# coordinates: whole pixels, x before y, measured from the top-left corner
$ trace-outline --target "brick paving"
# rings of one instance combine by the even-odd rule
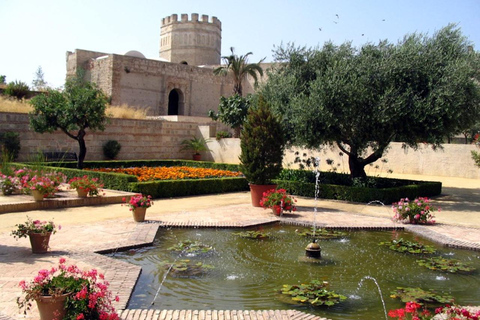
[[[127,208],[117,204],[97,203],[83,203],[84,206],[60,208],[53,206],[48,209],[35,208],[26,212],[12,212],[0,214],[1,221],[0,230],[0,320],[27,318],[37,319],[35,305],[27,315],[20,314],[15,301],[21,294],[18,284],[20,280],[30,279],[41,269],[56,265],[60,257],[67,257],[67,263],[76,263],[82,268],[95,268],[102,272],[111,284],[110,288],[114,294],[120,296],[120,301],[115,306],[122,319],[143,320],[159,319],[170,320],[232,320],[236,319],[255,320],[270,319],[320,320],[323,318],[293,310],[268,310],[262,311],[240,310],[143,310],[127,309],[127,304],[134,286],[141,272],[141,268],[99,254],[152,244],[159,227],[243,227],[276,222],[311,226],[314,221],[319,226],[346,229],[393,229],[404,228],[447,246],[480,250],[480,225],[466,226],[459,221],[452,219],[451,224],[446,221],[433,226],[418,226],[398,224],[390,221],[390,209],[383,206],[373,206],[357,205],[336,201],[323,201],[315,202],[311,199],[300,198],[298,211],[278,217],[267,210],[252,207],[249,202],[249,194],[245,192],[228,194],[159,200],[155,201],[155,205],[147,211],[147,221],[143,223],[134,222]],[[24,222],[27,215],[33,218],[49,219],[53,217],[56,223],[62,225],[62,229],[51,237],[50,244],[51,250],[45,254],[31,254],[28,238],[16,240],[9,234],[16,223]],[[0,197],[0,206],[20,202],[12,197]],[[318,213],[313,209],[318,205]],[[447,212],[444,216],[454,216]],[[31,201],[23,198],[21,202]],[[472,215],[479,212],[471,211]]]

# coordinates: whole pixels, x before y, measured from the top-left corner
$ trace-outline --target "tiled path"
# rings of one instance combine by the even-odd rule
[[[407,226],[395,224],[390,220],[390,209],[382,206],[369,206],[330,201],[320,201],[316,203],[311,199],[298,199],[299,209],[296,213],[277,218],[267,210],[252,207],[249,203],[249,193],[234,193],[218,195],[159,200],[147,212],[147,223],[135,223],[127,209],[119,204],[112,204],[6,213],[0,215],[0,316],[0,320],[25,318],[36,319],[38,313],[34,309],[26,315],[19,314],[15,301],[21,294],[18,284],[20,280],[31,279],[40,269],[49,268],[57,264],[59,257],[66,257],[68,263],[75,263],[84,268],[95,268],[104,273],[111,284],[110,289],[121,298],[115,306],[123,319],[205,320],[240,319],[251,320],[282,319],[321,319],[312,315],[290,310],[276,311],[272,310],[262,311],[179,310],[175,311],[135,310],[125,309],[133,287],[140,273],[140,268],[102,255],[97,252],[148,244],[152,241],[159,227],[171,226],[180,227],[194,226],[213,227],[240,227],[266,223],[280,220],[284,223],[290,223],[310,225],[314,219],[319,226],[376,229],[404,227],[446,245],[480,250],[480,225],[467,226],[460,221],[444,219],[442,223],[432,226]],[[15,224],[25,221],[26,215],[36,219],[53,219],[58,224],[62,225],[62,229],[53,236],[50,242],[51,252],[41,255],[32,255],[27,239],[16,240],[9,235]],[[0,196],[0,204],[8,202]],[[313,208],[318,205],[318,211],[315,216]],[[472,210],[470,215],[478,215],[478,211]],[[470,214],[466,210],[462,209],[462,215]],[[447,216],[452,213],[444,211],[442,215]],[[456,208],[453,202],[450,208]],[[476,203],[470,208],[475,208]]]

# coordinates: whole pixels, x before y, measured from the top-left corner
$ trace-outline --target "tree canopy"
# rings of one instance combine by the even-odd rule
[[[100,89],[90,82],[85,82],[78,79],[71,79],[66,82],[64,92],[49,89],[45,94],[38,95],[30,101],[34,109],[29,115],[30,119],[30,125],[34,131],[41,133],[49,132],[53,132],[59,129],[71,138],[77,140],[79,144],[79,154],[77,166],[79,169],[83,168],[83,162],[85,158],[87,150],[84,138],[86,134],[86,129],[104,131],[107,120],[105,111],[106,111],[107,98]]]
[[[237,94],[235,94],[229,97],[220,97],[220,103],[218,109],[218,113],[213,110],[209,110],[208,115],[211,118],[216,121],[219,120],[223,123],[230,126],[234,131],[234,137],[239,139],[242,126],[246,119],[248,110],[251,104],[252,96],[243,97]]]
[[[222,57],[226,65],[214,69],[214,74],[219,75],[226,75],[230,72],[233,78],[234,82],[233,94],[243,95],[243,88],[242,83],[246,75],[250,75],[254,80],[256,85],[258,79],[258,75],[263,76],[263,70],[260,65],[263,59],[257,63],[248,63],[248,56],[252,54],[252,52],[248,52],[247,54],[238,56],[236,55],[233,47],[230,47],[231,55]]]
[[[364,167],[382,157],[391,141],[400,141],[415,149],[421,143],[427,143],[439,147],[447,135],[460,132],[476,122],[479,116],[480,99],[479,78],[479,54],[471,49],[470,44],[455,25],[449,25],[429,37],[423,34],[409,34],[396,44],[382,41],[377,44],[368,43],[357,49],[348,42],[338,46],[328,41],[321,49],[309,49],[288,45],[277,48],[275,55],[277,64],[261,91],[265,98],[276,112],[282,114],[288,143],[315,149],[324,144],[336,144],[349,158],[351,177],[366,177]]]

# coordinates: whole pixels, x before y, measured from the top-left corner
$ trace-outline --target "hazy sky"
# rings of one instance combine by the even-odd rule
[[[134,0],[0,0],[0,75],[7,75],[7,82],[19,80],[31,85],[38,67],[42,67],[45,79],[50,86],[57,87],[64,85],[66,52],[83,49],[108,53],[123,54],[130,50],[138,50],[148,58],[158,58],[161,19],[172,14],[195,13],[215,16],[222,21],[222,55],[228,55],[230,47],[235,47],[237,54],[244,54],[252,50],[251,63],[266,57],[266,61],[271,61],[273,46],[293,41],[296,45],[318,46],[329,40],[339,44],[350,40],[356,46],[385,39],[395,43],[406,34],[416,32],[431,34],[450,23],[457,23],[466,37],[472,42],[476,51],[480,51],[480,0],[274,0],[241,0],[237,1],[197,0]]]

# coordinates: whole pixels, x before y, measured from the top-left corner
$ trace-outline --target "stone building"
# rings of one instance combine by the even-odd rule
[[[155,116],[188,116],[205,117],[210,109],[217,109],[221,96],[228,96],[232,94],[233,84],[231,77],[217,76],[213,74],[213,69],[221,64],[221,22],[214,16],[210,21],[208,15],[202,15],[200,20],[198,14],[192,14],[190,21],[187,14],[182,14],[180,19],[174,14],[162,20],[160,36],[160,59],[147,59],[142,53],[133,50],[122,55],[77,49],[73,52],[67,52],[67,77],[75,75],[79,69],[83,70],[85,80],[95,82],[111,99],[111,105],[119,105],[126,104],[133,107],[148,108],[148,115]],[[244,93],[253,93],[253,85],[250,79],[246,79],[244,85]]]

